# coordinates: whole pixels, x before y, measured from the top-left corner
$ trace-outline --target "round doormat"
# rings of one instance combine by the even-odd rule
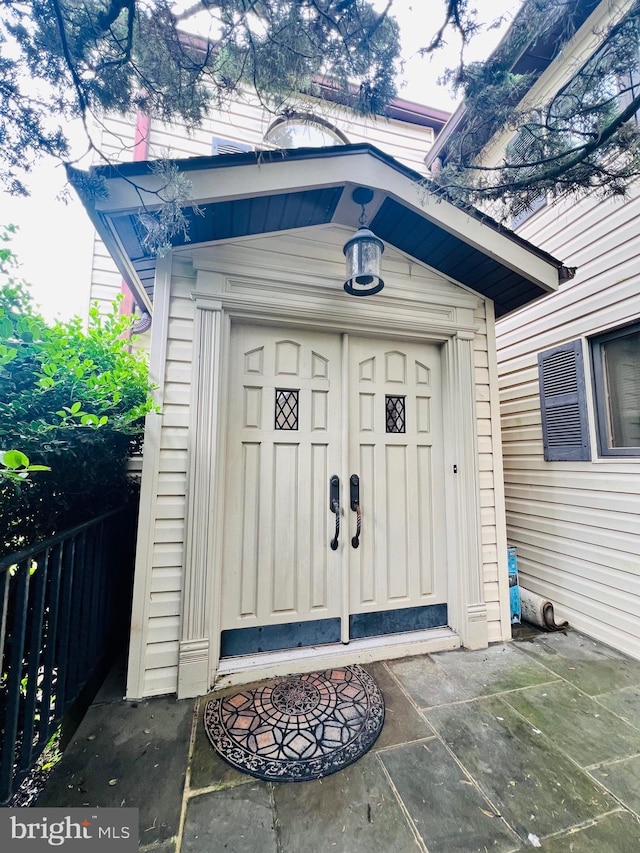
[[[371,747],[380,733],[384,720],[384,703],[382,695],[373,678],[361,666],[351,666],[276,680],[253,690],[244,690],[232,695],[207,702],[204,714],[205,729],[214,748],[224,760],[241,771],[264,780],[277,781],[303,781],[321,778],[342,769],[355,761]]]

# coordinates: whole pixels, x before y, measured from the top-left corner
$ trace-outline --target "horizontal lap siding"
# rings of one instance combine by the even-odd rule
[[[487,605],[488,635],[490,643],[506,639],[501,614],[501,597],[504,593],[500,581],[500,571],[506,572],[506,555],[499,556],[499,521],[504,525],[504,519],[498,519],[496,505],[494,443],[495,445],[494,424],[492,419],[491,396],[492,391],[489,364],[489,350],[484,303],[476,310],[475,319],[479,329],[474,341],[474,366],[476,393],[477,444],[480,474],[480,512],[482,555],[484,584],[484,599]]]
[[[147,640],[145,658],[144,696],[176,692],[178,651],[184,556],[185,506],[187,482],[187,458],[194,304],[190,296],[196,282],[175,264],[169,308],[167,358],[163,387],[162,420],[159,455],[158,486],[154,512],[152,561],[149,591]]]
[[[584,632],[640,659],[640,497],[639,493],[640,459],[597,459],[589,361],[587,356],[587,389],[593,462],[544,462],[536,353],[562,343],[640,319],[640,193],[635,189],[627,201],[584,200],[577,205],[564,203],[535,215],[519,232],[569,265],[579,267],[575,279],[562,285],[559,292],[498,322],[497,331],[508,535],[510,544],[517,546],[521,584],[555,602],[559,615]]]
[[[90,300],[92,304],[97,303],[101,314],[106,314],[111,310],[112,304],[121,292],[122,278],[115,264],[101,239],[96,235],[94,239],[94,247],[91,279]]]
[[[91,275],[90,302],[97,302],[101,313],[107,313],[110,309],[112,301],[121,293],[122,278],[115,264],[102,241],[96,234],[94,241],[93,262]],[[131,154],[134,140],[135,117],[120,118],[116,117],[105,120],[102,124],[102,133],[99,147],[102,154],[113,161],[133,159]]]
[[[219,110],[212,110],[199,127],[188,127],[180,122],[169,124],[152,119],[149,137],[149,158],[180,158],[211,155],[213,138],[224,139],[250,145],[255,149],[270,149],[270,145],[264,141],[265,134],[278,116],[265,110],[255,98],[245,94]],[[423,158],[433,143],[433,130],[428,127],[383,117],[361,117],[326,102],[307,105],[304,110],[323,118],[343,133],[350,143],[368,142],[423,174],[427,173]],[[103,138],[106,152],[116,160],[131,160],[135,116],[128,121],[108,119],[107,128]]]

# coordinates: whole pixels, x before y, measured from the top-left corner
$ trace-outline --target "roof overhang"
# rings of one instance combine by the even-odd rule
[[[429,191],[422,176],[367,144],[331,147],[270,152],[255,152],[171,161],[192,183],[192,201],[184,210],[188,223],[188,235],[174,237],[173,246],[194,248],[261,234],[276,233],[304,227],[335,224],[357,229],[361,208],[352,199],[352,189],[363,185],[375,191],[373,200],[367,207],[368,225],[384,242],[494,302],[498,317],[556,289],[566,270],[559,261],[478,212],[458,207]],[[159,209],[157,193],[164,183],[147,161],[95,168],[90,176],[104,179],[108,195],[103,199],[82,199],[100,235],[141,307],[151,310],[156,260],[144,247],[141,213]],[[70,170],[71,181],[80,189],[88,176]]]

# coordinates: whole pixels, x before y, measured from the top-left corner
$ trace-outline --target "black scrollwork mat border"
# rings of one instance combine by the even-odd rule
[[[204,712],[204,726],[212,745],[222,758],[237,769],[260,779],[271,781],[305,781],[322,778],[351,764],[368,751],[378,737],[384,721],[384,699],[373,678],[360,666],[352,665],[272,681],[255,689],[241,690],[235,694],[207,701]]]

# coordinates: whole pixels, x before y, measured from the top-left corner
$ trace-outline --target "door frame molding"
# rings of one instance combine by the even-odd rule
[[[238,268],[208,255],[196,256],[197,285],[192,295],[195,310],[189,437],[186,540],[178,668],[178,699],[208,693],[219,672],[222,544],[224,506],[226,407],[222,406],[228,384],[231,323],[240,322],[358,334],[370,337],[418,340],[442,346],[442,383],[444,424],[445,498],[447,517],[456,521],[447,525],[447,592],[450,625],[466,648],[482,648],[488,645],[487,609],[484,598],[473,349],[474,337],[480,325],[473,315],[480,299],[458,287],[447,301],[442,295],[390,287],[371,300],[351,300],[334,284],[305,273],[274,279],[244,274]],[[262,668],[259,678],[279,668]],[[249,669],[244,681],[259,674]],[[417,642],[415,653],[425,651]],[[457,534],[460,529],[468,532],[463,538]]]

